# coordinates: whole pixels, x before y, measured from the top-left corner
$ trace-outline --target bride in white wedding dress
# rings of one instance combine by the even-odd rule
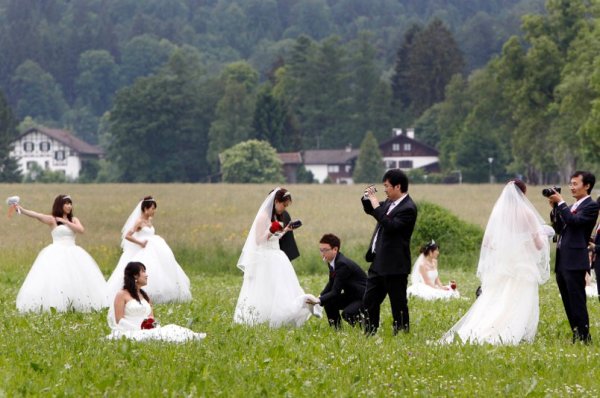
[[[38,220],[52,228],[51,232],[53,243],[44,248],[38,255],[17,295],[16,305],[19,312],[42,311],[48,311],[53,308],[59,312],[63,312],[72,310],[85,312],[102,309],[108,306],[108,301],[106,293],[106,282],[94,259],[83,249],[75,244],[75,233],[84,233],[84,228],[80,221],[73,215],[73,205],[70,195],[60,195],[55,198],[52,210],[52,215],[41,214],[24,208],[19,205],[15,205],[20,213]]]
[[[192,299],[190,288],[190,280],[176,260],[172,251],[163,238],[155,234],[155,230],[152,224],[152,219],[155,213],[157,205],[155,200],[151,196],[147,196],[138,203],[122,228],[122,244],[123,252],[115,269],[107,282],[108,296],[112,297],[123,288],[123,273],[126,265],[131,261],[139,261],[145,265],[152,277],[146,289],[147,293],[152,297],[155,303],[177,302],[188,301]]]
[[[408,297],[417,297],[426,300],[460,298],[460,293],[456,290],[456,286],[442,284],[439,278],[437,262],[439,254],[439,247],[433,240],[421,249],[421,253],[415,262],[411,275],[411,285],[407,290]]]
[[[237,265],[244,273],[243,283],[235,310],[234,317],[234,323],[252,325],[265,323],[272,327],[289,326],[301,326],[313,315],[320,317],[322,309],[319,305],[308,304],[307,300],[318,301],[315,297],[304,292],[300,285],[292,264],[284,252],[280,250],[279,243],[280,237],[287,232],[289,227],[283,228],[274,218],[275,212],[282,212],[289,201],[286,200],[287,190],[280,188],[275,188],[261,205],[250,230]]]
[[[200,340],[206,337],[206,333],[198,333],[186,328],[172,324],[160,327],[155,320],[149,296],[142,288],[147,284],[148,278],[144,264],[137,262],[131,262],[126,265],[122,278],[122,284],[124,288],[117,293],[108,313],[107,320],[112,332],[106,338],[115,339],[125,338],[139,341],[158,340],[179,343],[194,340]]]
[[[545,283],[549,277],[549,237],[555,233],[546,223],[525,196],[526,186],[521,180],[514,180],[509,182],[504,188],[491,213],[485,232],[481,248],[477,274],[481,281],[482,293],[469,310],[441,339],[441,343],[451,343],[457,335],[461,341],[478,344],[487,343],[498,345],[502,344],[513,345],[522,342],[532,342],[535,336],[539,319],[539,285]]]

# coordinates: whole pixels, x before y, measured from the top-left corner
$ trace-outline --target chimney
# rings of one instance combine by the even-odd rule
[[[392,131],[392,135],[393,137],[402,135],[402,129],[400,128],[393,128]]]
[[[350,152],[352,151],[352,144],[350,143],[346,146],[345,151],[349,153]]]
[[[414,128],[407,128],[406,131],[406,136],[409,138],[414,139],[415,134],[414,133]]]

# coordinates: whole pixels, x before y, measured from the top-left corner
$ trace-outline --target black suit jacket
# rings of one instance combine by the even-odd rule
[[[300,256],[299,250],[296,243],[293,231],[289,231],[283,235],[279,241],[280,249],[286,254],[290,261],[294,260]],[[284,210],[282,214],[282,220],[285,228],[291,221],[291,217],[288,212]]]
[[[327,284],[320,295],[320,301],[323,306],[327,305],[328,301],[343,294],[348,298],[352,300],[362,300],[365,292],[367,276],[364,270],[353,261],[345,257],[342,253],[338,253],[334,262],[335,268],[333,273],[331,273]]]
[[[361,199],[364,211],[375,218],[378,222],[365,257],[368,262],[373,262],[369,270],[381,276],[390,275],[409,274],[411,270],[411,260],[410,243],[417,217],[417,207],[408,194],[389,214],[386,214],[389,201],[381,202],[379,207],[374,210],[370,201],[364,197]],[[378,236],[374,254],[372,250],[372,242],[379,230]]]
[[[566,203],[556,206],[551,212],[552,225],[556,233],[561,235],[559,236],[560,249],[557,245],[555,270],[588,270],[590,267],[588,251],[588,243],[597,219],[600,205],[589,196],[577,208],[575,213],[571,213],[570,207]]]

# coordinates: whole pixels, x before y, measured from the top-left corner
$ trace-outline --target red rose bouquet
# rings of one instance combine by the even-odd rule
[[[147,318],[143,320],[141,324],[141,329],[151,329],[155,328],[158,324],[158,322],[153,318]]]
[[[281,223],[277,221],[273,221],[270,226],[269,231],[274,234],[275,233],[284,229]]]

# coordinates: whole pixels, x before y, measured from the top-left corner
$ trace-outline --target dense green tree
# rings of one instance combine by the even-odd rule
[[[369,131],[365,136],[360,147],[360,152],[356,162],[353,174],[353,181],[356,183],[372,183],[379,180],[383,174],[385,169],[381,152],[377,141],[373,133]]]
[[[68,108],[60,88],[51,75],[43,70],[37,63],[27,60],[17,68],[11,82],[11,91],[16,101],[16,113],[19,119],[29,115],[41,121],[58,121],[62,119],[63,114]]]
[[[464,64],[462,54],[455,41],[452,34],[440,19],[435,19],[422,30],[415,30],[414,36],[406,38],[407,44],[401,48],[396,65],[396,96],[413,117],[417,117],[434,104],[443,100],[445,88],[454,74],[463,72]]]
[[[215,117],[210,127],[209,136],[209,145],[207,159],[213,171],[218,170],[218,156],[223,150],[248,139],[252,133],[252,120],[255,107],[255,101],[254,92],[258,82],[258,74],[247,62],[237,62],[227,66],[221,76],[221,82],[223,89],[223,97],[218,101]]]
[[[12,149],[12,143],[17,137],[16,121],[3,93],[0,90],[0,182],[19,182],[21,179],[21,175],[16,160],[8,155]]]
[[[79,75],[76,80],[77,100],[79,106],[84,106],[91,110],[98,117],[111,107],[112,98],[119,84],[119,69],[112,55],[107,50],[90,50],[81,54],[78,65]]]
[[[288,148],[289,139],[287,140],[285,135],[286,122],[288,115],[285,104],[280,100],[273,96],[270,85],[266,84],[261,87],[257,96],[256,105],[252,123],[252,127],[254,131],[252,135],[259,140],[268,142],[278,151],[285,152]]]
[[[222,178],[224,182],[233,183],[284,183],[284,178],[282,172],[282,164],[275,149],[266,141],[253,140],[249,140],[237,144],[226,150],[221,153],[221,166]]]
[[[206,80],[201,68],[199,56],[188,49],[188,51],[179,50],[174,53],[165,69],[155,76],[139,79],[130,87],[121,90],[118,94],[110,116],[109,145],[108,159],[117,164],[120,172],[119,180],[129,182],[200,181],[209,174],[206,158],[208,128],[216,101],[214,97],[215,88],[210,80]]]
[[[131,84],[139,77],[148,76],[157,72],[161,66],[165,64],[176,47],[172,43],[165,39],[160,39],[154,36],[148,35],[141,35],[133,38],[125,44],[121,52],[122,56],[120,71],[125,84]]]

